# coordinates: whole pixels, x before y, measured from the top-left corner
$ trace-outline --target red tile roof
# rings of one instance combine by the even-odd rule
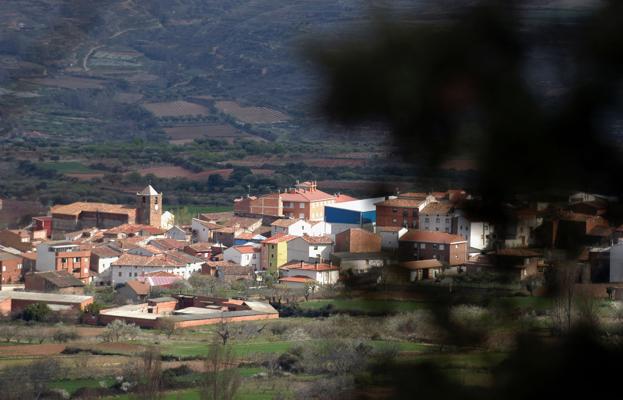
[[[443,243],[450,244],[448,243],[467,242],[462,236],[442,232],[432,231],[422,231],[410,230],[398,240],[403,241],[421,242],[430,243]]]
[[[265,240],[261,242],[264,244],[274,244],[282,242],[286,242],[294,239],[298,236],[288,235],[282,232],[272,236]]]
[[[334,196],[319,190],[310,190],[296,189],[293,191],[280,194],[282,201],[305,202],[312,202],[328,200],[333,200],[336,198]]]
[[[298,219],[278,219],[271,223],[271,226],[281,227],[286,228],[294,224],[299,221],[301,221]]]
[[[258,253],[262,250],[258,247],[241,245],[242,246],[234,246],[233,249],[235,249],[239,252],[243,254],[247,254]]]
[[[131,266],[164,267],[184,267],[186,263],[168,256],[169,255],[149,256],[134,255],[128,254],[123,254],[120,258],[110,265],[117,266]]]
[[[414,270],[424,269],[441,268],[442,265],[440,261],[436,259],[424,259],[426,260],[409,261],[400,263],[400,266],[407,269]]]
[[[420,211],[420,214],[431,215],[443,215],[453,212],[454,206],[450,204],[446,203],[435,202],[429,204]]]
[[[294,261],[284,265],[280,267],[281,269],[294,270],[305,270],[320,271],[324,271],[339,270],[339,267],[335,266],[331,264],[323,263],[309,263],[301,261]]]
[[[307,242],[308,244],[317,245],[321,244],[325,244],[329,245],[334,243],[330,235],[315,236],[303,235],[301,238]]]
[[[341,194],[341,193],[335,196],[335,202],[338,203],[346,202],[351,201],[357,200],[358,199],[345,194]]]
[[[426,200],[423,199],[399,198],[394,199],[390,199],[382,201],[375,204],[378,206],[394,207],[411,208],[417,208]]]
[[[138,281],[139,280],[130,280],[126,282],[127,286],[138,295],[142,296],[146,296],[149,295],[150,290],[150,286],[147,283]]]
[[[96,212],[127,215],[133,218],[136,216],[136,208],[123,205],[104,203],[76,202],[68,205],[59,205],[52,207],[51,212],[53,216],[54,214],[61,215],[68,215],[77,216],[83,212]]]

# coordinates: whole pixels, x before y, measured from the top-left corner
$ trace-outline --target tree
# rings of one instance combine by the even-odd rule
[[[207,357],[205,361],[205,370],[200,390],[200,400],[233,400],[241,384],[241,378],[237,368],[237,364],[232,349],[224,345],[220,345],[217,341],[210,345],[210,349]]]
[[[550,283],[556,294],[553,304],[553,316],[554,328],[559,332],[568,331],[571,329],[576,297],[576,292],[575,288],[578,277],[578,269],[576,265],[571,263],[561,263],[553,267],[553,277],[554,281]],[[549,279],[552,279],[551,274]]]
[[[162,398],[161,390],[162,388],[162,364],[160,351],[154,346],[150,346],[141,354],[136,392],[141,400],[156,400]]]
[[[2,325],[4,326],[0,326],[0,338],[4,339],[7,342],[9,342],[17,336],[19,331],[17,327],[13,325]]]
[[[18,365],[14,365],[9,368],[0,369],[0,388],[2,388],[2,400],[26,400],[39,399],[49,388],[51,382],[60,377],[63,370],[57,359],[48,357],[40,359],[28,364]]]
[[[176,332],[177,328],[174,320],[170,318],[160,318],[158,322],[159,327],[164,334],[169,338]]]
[[[116,342],[122,339],[127,339],[132,340],[136,338],[140,333],[140,328],[134,324],[128,324],[124,321],[120,320],[114,320],[106,326],[106,328],[102,336],[105,341]]]
[[[34,303],[29,305],[22,311],[21,318],[26,321],[44,321],[48,319],[51,313],[51,310],[46,303]]]
[[[219,336],[221,339],[223,346],[225,346],[230,336],[229,324],[227,322],[224,318],[221,318],[221,321],[218,328],[216,332]]]

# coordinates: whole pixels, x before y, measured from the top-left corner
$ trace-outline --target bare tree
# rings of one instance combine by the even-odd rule
[[[0,370],[0,378],[1,398],[4,400],[25,400],[40,399],[43,394],[49,389],[49,385],[54,379],[58,379],[63,371],[59,362],[54,358],[44,358],[25,365],[16,365],[9,368],[4,368]]]
[[[162,397],[161,391],[162,387],[162,364],[160,351],[154,346],[150,346],[143,352],[139,363],[140,367],[137,385],[137,394],[141,400],[156,400]]]
[[[160,319],[159,320],[158,325],[161,331],[169,338],[176,332],[177,328],[174,320],[170,318],[162,318]]]
[[[214,342],[210,347],[209,353],[205,361],[205,371],[203,380],[200,391],[200,400],[233,400],[241,384],[241,378],[237,368],[237,363],[231,348],[227,346]]]
[[[554,299],[552,311],[552,315],[555,329],[559,332],[571,329],[575,306],[576,294],[575,288],[578,275],[578,269],[576,265],[571,263],[561,263],[555,267],[553,287],[557,294]]]
[[[223,346],[227,345],[227,342],[230,337],[230,334],[229,325],[225,319],[221,317],[221,321],[218,328],[216,332],[219,336],[221,339]]]

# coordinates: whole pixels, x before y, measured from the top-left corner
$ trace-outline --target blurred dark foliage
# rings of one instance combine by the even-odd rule
[[[554,23],[527,31],[520,23],[519,6],[508,1],[471,7],[448,21],[436,23],[394,23],[382,19],[364,37],[328,46],[315,46],[313,51],[329,82],[324,111],[332,118],[344,123],[382,121],[389,126],[405,158],[416,163],[425,162],[436,165],[458,154],[473,157],[479,168],[479,184],[474,190],[482,195],[489,213],[502,212],[501,206],[519,194],[535,192],[549,194],[575,190],[621,195],[622,161],[604,122],[608,114],[619,110],[623,59],[620,49],[623,41],[623,2],[609,1],[595,14],[579,19],[572,24]],[[529,51],[542,46],[567,54],[560,68],[568,80],[567,90],[553,105],[540,99],[526,82],[525,69]]]
[[[610,124],[612,116],[620,117],[623,64],[623,1],[606,1],[593,12],[579,17],[571,23],[556,21],[528,28],[522,23],[521,2],[481,2],[442,22],[416,22],[405,17],[398,22],[382,18],[368,32],[349,40],[312,46],[312,52],[327,77],[327,91],[323,111],[334,120],[344,124],[382,122],[389,127],[404,159],[415,164],[426,163],[432,167],[458,155],[472,157],[478,165],[478,184],[471,190],[483,199],[472,212],[502,224],[508,216],[508,204],[523,196],[559,196],[580,190],[622,196],[623,161]],[[372,371],[378,385],[391,387],[392,398],[559,398],[570,393],[592,397],[619,392],[609,383],[614,381],[621,350],[619,346],[607,346],[593,335],[594,329],[576,329],[560,340],[547,341],[533,336],[519,337],[516,351],[494,371],[493,386],[480,388],[462,386],[433,364],[411,364],[381,365]],[[536,93],[527,80],[526,65],[534,48],[544,48],[564,54],[557,67],[565,82],[565,92],[553,99],[545,99]],[[461,346],[478,346],[482,337],[478,332],[453,325],[448,311],[453,300],[449,298],[447,304],[439,301],[433,310],[438,323],[448,335],[448,343]],[[368,398],[371,385],[362,383],[354,397]]]

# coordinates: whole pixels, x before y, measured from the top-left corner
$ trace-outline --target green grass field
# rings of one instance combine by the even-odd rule
[[[415,301],[383,300],[361,299],[331,299],[329,300],[312,300],[307,302],[303,302],[298,305],[303,309],[314,310],[326,307],[330,303],[335,310],[344,311],[384,313],[401,312],[408,312],[424,308],[426,303]]]
[[[231,343],[234,354],[238,357],[246,357],[253,354],[277,354],[285,352],[294,347],[301,344],[310,345],[316,343],[321,343],[324,341],[319,339],[318,340],[298,341],[270,341],[239,343]],[[207,355],[209,351],[209,344],[204,342],[198,342],[196,343],[188,342],[182,343],[174,343],[162,345],[161,348],[163,354],[179,357],[193,357],[198,356],[202,357]],[[422,352],[430,350],[432,346],[420,343],[389,341],[367,341],[367,343],[379,349],[385,347],[396,346],[399,351],[416,352],[414,351]]]

